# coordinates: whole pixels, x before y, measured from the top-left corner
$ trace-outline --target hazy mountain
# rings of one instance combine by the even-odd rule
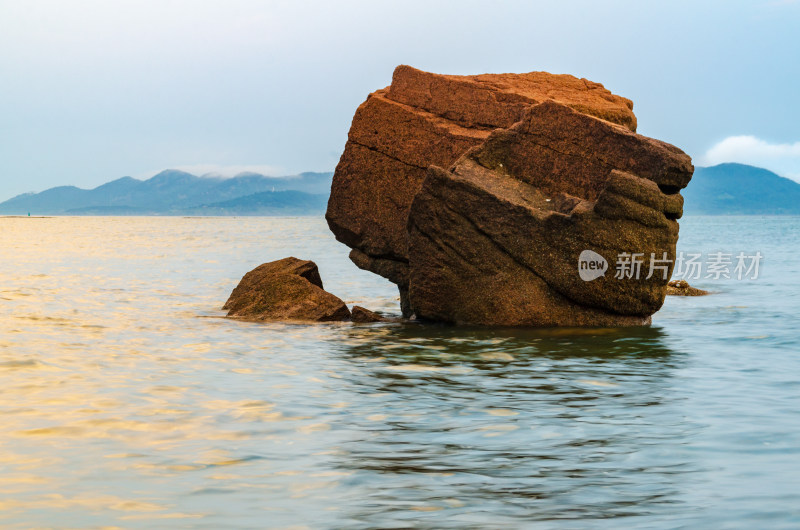
[[[765,169],[736,163],[727,163],[709,167],[697,167],[689,186],[681,192],[684,197],[684,215],[699,214],[717,215],[722,214],[757,215],[792,214],[800,214],[800,184],[792,180],[785,178]]]
[[[332,173],[306,173],[284,177],[270,177],[253,173],[243,173],[231,178],[215,176],[196,176],[179,170],[166,170],[145,181],[124,177],[89,190],[69,186],[57,187],[38,193],[20,195],[0,204],[0,214],[34,215],[51,214],[83,215],[156,214],[180,214],[186,211],[265,192],[297,191],[302,194],[279,195],[265,199],[264,208],[289,208],[288,202],[293,200],[305,205],[317,204],[319,198],[311,199],[307,196],[327,195],[330,189]],[[231,204],[221,209],[236,209],[235,204]],[[252,200],[247,207],[253,209],[255,205]],[[307,206],[298,206],[298,210]]]
[[[42,192],[20,195],[0,204],[0,214],[65,215],[295,215],[324,211],[331,184],[332,173],[304,173],[295,176],[271,177],[253,173],[243,173],[231,178],[215,176],[197,176],[177,170],[166,170],[145,181],[124,177],[90,190],[69,186],[55,187]],[[697,167],[691,183],[682,193],[685,199],[684,214],[738,214],[743,215],[800,214],[800,184],[764,169],[741,164],[728,163],[710,167]]]
[[[312,194],[291,190],[284,191],[270,191],[257,193],[234,199],[204,205],[187,210],[186,214],[203,215],[295,215],[314,212],[324,213],[327,205],[328,194]]]

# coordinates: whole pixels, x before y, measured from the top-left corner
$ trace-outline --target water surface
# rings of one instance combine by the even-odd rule
[[[246,528],[285,527],[341,528],[698,527],[800,527],[800,371],[798,329],[800,218],[699,217],[682,220],[680,250],[763,253],[760,277],[754,281],[693,281],[718,294],[702,298],[669,298],[650,328],[578,330],[479,329],[411,324],[257,324],[226,320],[219,308],[243,274],[263,262],[291,255],[318,261],[326,288],[352,304],[398,314],[394,285],[350,265],[346,247],[335,242],[322,219],[305,218],[58,218],[0,220],[0,524],[4,527]]]

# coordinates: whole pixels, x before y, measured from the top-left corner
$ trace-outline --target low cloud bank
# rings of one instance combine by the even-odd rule
[[[774,144],[753,136],[744,135],[728,137],[714,145],[696,161],[696,165],[711,166],[726,162],[735,162],[764,168],[791,179],[800,182],[800,142],[789,144]]]

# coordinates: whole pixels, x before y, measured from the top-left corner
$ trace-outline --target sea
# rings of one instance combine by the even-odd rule
[[[397,291],[388,281],[356,268],[320,217],[68,217],[0,219],[0,528],[195,528],[204,529],[325,528],[799,528],[800,517],[800,217],[719,217],[681,219],[680,253],[702,254],[706,269],[688,282],[713,293],[703,297],[669,297],[649,327],[580,329],[493,329],[416,323],[324,324],[255,323],[226,319],[221,307],[244,273],[262,263],[289,255],[316,261],[326,289],[352,304],[399,316]],[[758,269],[740,278],[734,273],[738,255],[761,254]],[[719,272],[720,255],[730,258],[729,279]]]

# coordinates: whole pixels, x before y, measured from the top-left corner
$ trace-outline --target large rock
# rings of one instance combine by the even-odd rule
[[[231,294],[223,309],[228,311],[227,316],[260,321],[337,321],[350,319],[350,311],[342,300],[324,290],[317,266],[311,261],[289,257],[279,260],[263,264],[246,274]]]
[[[674,146],[637,134],[631,102],[589,81],[543,73],[470,76],[439,76],[400,66],[389,88],[372,94],[356,113],[346,148],[335,174],[327,218],[336,237],[353,248],[351,259],[360,267],[377,273],[399,284],[403,313],[434,320],[470,324],[513,325],[643,325],[662,304],[675,253],[682,199],[678,192],[689,183],[693,170],[690,158]],[[585,250],[606,261],[607,273],[588,282],[581,279],[577,263]],[[622,253],[640,253],[644,259],[641,278],[615,277],[615,264]],[[663,269],[647,278],[649,257]]]
[[[544,101],[557,101],[579,111],[608,120],[635,131],[636,121],[630,100],[614,95],[599,84],[569,76],[535,72],[524,74],[492,74],[473,76],[438,75],[421,71],[408,66],[400,66],[395,70],[391,86],[372,93],[356,111],[345,148],[335,172],[326,218],[337,239],[355,250],[351,257],[358,266],[381,275],[398,284],[404,301],[408,271],[408,241],[406,226],[410,204],[420,188],[430,165],[448,167],[470,148],[481,144],[494,129],[509,127],[521,119],[528,108]]]

